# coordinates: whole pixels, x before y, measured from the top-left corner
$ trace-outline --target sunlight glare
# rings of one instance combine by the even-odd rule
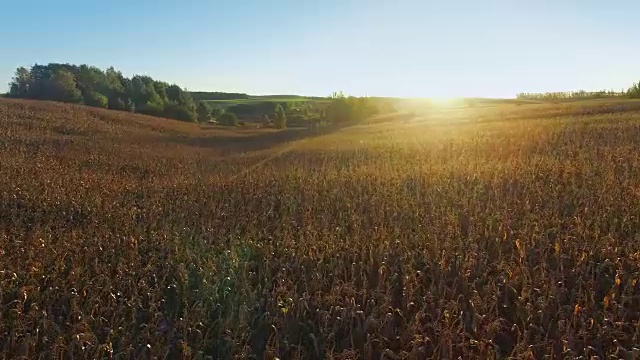
[[[433,105],[437,106],[438,107],[444,107],[444,108],[448,107],[452,107],[456,105],[459,101],[459,99],[454,97],[434,97],[430,99]]]

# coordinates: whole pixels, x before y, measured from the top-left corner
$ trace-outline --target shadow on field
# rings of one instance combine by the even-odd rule
[[[171,136],[168,140],[184,145],[233,151],[256,151],[271,148],[284,143],[327,134],[335,130],[330,128],[317,129],[299,128],[284,129],[286,130],[261,131],[249,132],[245,134],[239,133],[219,133],[215,135],[190,137]]]

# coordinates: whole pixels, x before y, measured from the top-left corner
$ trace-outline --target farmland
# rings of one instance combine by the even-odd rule
[[[636,357],[640,333],[640,102],[617,100],[420,110],[379,117],[376,121],[323,134],[292,130],[222,128],[61,103],[0,99],[0,358],[172,358],[345,359],[538,358]]]
[[[250,96],[245,99],[236,99],[214,100],[204,100],[212,106],[217,106],[224,109],[234,105],[244,104],[247,105],[254,105],[265,102],[283,103],[300,104],[308,103],[319,104],[327,103],[328,99],[313,98],[298,96],[274,96]]]

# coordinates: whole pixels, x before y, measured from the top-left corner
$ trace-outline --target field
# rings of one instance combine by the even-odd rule
[[[381,117],[370,123],[322,135],[303,132],[206,128],[170,120],[55,103],[0,99],[0,358],[50,358],[341,359],[546,358],[637,358],[640,336],[640,103],[629,101],[512,105],[479,108],[437,109]]]
[[[329,100],[323,99],[316,99],[298,96],[279,96],[252,96],[247,99],[214,100],[206,100],[206,102],[213,106],[217,106],[221,108],[226,108],[230,106],[241,104],[254,105],[264,102],[291,103],[293,104],[298,103],[325,103]]]

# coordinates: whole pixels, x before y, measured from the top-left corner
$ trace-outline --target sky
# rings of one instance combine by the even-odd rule
[[[205,0],[2,0],[0,23],[0,91],[5,91],[17,67],[54,62],[94,65],[103,68],[113,66],[127,75],[144,74],[196,91],[223,91],[256,94],[293,94],[326,96],[335,91],[357,96],[435,97],[513,97],[517,92],[623,89],[640,80],[640,23],[636,20],[640,10],[640,0],[562,0],[441,0],[227,0],[223,1]]]

